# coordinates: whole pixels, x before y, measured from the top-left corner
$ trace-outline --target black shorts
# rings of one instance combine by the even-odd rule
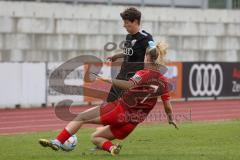
[[[121,97],[122,94],[124,90],[114,85],[112,85],[109,93],[107,98],[107,102],[112,102],[116,100],[120,97]],[[116,78],[116,79],[125,80],[129,80],[135,73],[132,72],[130,73],[125,76],[123,75],[125,74],[118,74]]]

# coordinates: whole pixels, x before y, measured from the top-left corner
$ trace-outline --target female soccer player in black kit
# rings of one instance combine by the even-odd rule
[[[133,76],[136,72],[143,69],[144,68],[144,64],[143,64],[146,51],[146,49],[152,45],[153,44],[153,40],[152,35],[143,30],[140,29],[141,16],[141,12],[135,8],[131,7],[132,8],[127,8],[124,12],[120,13],[120,15],[124,23],[124,26],[126,30],[129,34],[126,36],[126,40],[124,44],[124,46],[123,53],[117,54],[113,56],[106,58],[109,60],[113,62],[115,62],[118,58],[122,58],[124,59],[119,73],[116,78],[116,79],[125,80],[129,80],[129,78]],[[121,95],[123,90],[120,88],[114,85],[112,85],[111,89],[107,98],[107,102],[112,102],[119,98]]]

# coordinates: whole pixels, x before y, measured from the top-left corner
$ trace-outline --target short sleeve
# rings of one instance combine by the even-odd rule
[[[169,92],[166,93],[161,96],[162,101],[166,101],[170,100],[170,96]]]
[[[151,39],[147,38],[144,43],[145,48],[148,49],[146,48],[151,48],[155,47],[155,42]]]

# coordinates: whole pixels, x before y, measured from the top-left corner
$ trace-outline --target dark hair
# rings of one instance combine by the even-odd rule
[[[135,8],[133,7],[132,7],[125,9],[121,14],[120,12],[120,16],[121,16],[123,20],[128,20],[132,22],[135,20],[139,21],[138,22],[138,24],[140,24],[141,18],[141,12]]]

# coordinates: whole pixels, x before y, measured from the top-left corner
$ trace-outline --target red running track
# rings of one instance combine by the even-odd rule
[[[4,135],[24,133],[32,132],[45,131],[58,130],[63,128],[68,122],[61,120],[55,116],[54,108],[48,108],[42,108],[20,109],[4,109],[0,110],[0,135]],[[187,121],[210,121],[229,120],[240,119],[240,100],[218,100],[216,101],[201,101],[179,102],[174,102],[173,104],[174,114],[175,118],[179,123]],[[150,123],[162,121],[166,122],[166,117],[161,103],[159,103],[153,110],[145,121],[145,123]],[[90,107],[84,107],[72,107],[71,112],[78,113]],[[92,127],[95,125],[89,125],[86,127]]]

